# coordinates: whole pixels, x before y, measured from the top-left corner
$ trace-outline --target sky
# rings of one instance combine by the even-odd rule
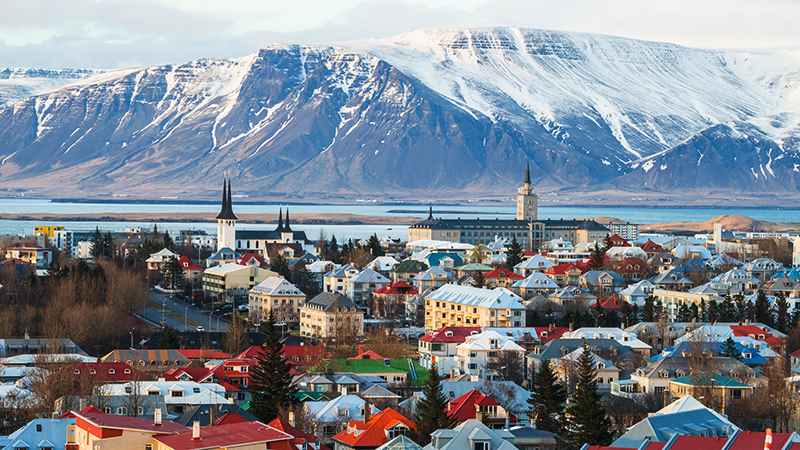
[[[800,46],[800,28],[796,24],[800,11],[800,2],[793,0],[442,0],[63,0],[0,0],[0,67],[86,68],[107,69],[176,63],[202,58],[229,58],[247,55],[276,42],[312,44],[329,43],[368,38],[388,38],[415,28],[494,25],[607,34],[638,39],[668,42],[692,47],[739,48]]]

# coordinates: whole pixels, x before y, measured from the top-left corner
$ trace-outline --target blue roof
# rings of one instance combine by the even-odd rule
[[[709,264],[700,258],[693,258],[676,267],[674,270],[680,271],[685,273],[688,272],[700,272],[704,271],[708,269]]]
[[[734,345],[740,356],[740,361],[747,365],[762,365],[770,363],[767,359],[761,355],[758,349],[746,347],[740,343],[735,342]],[[650,361],[659,361],[667,357],[681,356],[685,353],[692,353],[691,343],[687,342],[681,342],[680,344],[665,349],[660,353],[648,359]],[[704,352],[709,352],[715,356],[719,356],[721,349],[723,343],[715,341],[710,342],[705,342],[701,343]],[[751,358],[745,358],[745,354],[749,354]]]
[[[457,267],[463,265],[463,259],[456,253],[431,253],[425,258],[427,261],[429,266],[440,266],[441,260],[448,257],[454,260],[454,267]]]
[[[796,267],[794,268],[788,271],[788,269],[782,272],[777,273],[770,278],[776,278],[785,277],[791,279],[800,280],[800,267]]]
[[[35,419],[8,436],[8,440],[9,444],[1,450],[12,450],[15,443],[22,441],[33,446],[46,447],[46,445],[40,445],[44,440],[48,442],[52,448],[65,448],[67,439],[67,427],[71,425],[75,425],[75,418],[70,418],[66,419]],[[37,425],[41,426],[41,431],[37,431]]]

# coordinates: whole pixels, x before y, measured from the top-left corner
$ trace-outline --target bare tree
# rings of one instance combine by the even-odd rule
[[[522,352],[516,351],[498,351],[494,357],[488,358],[486,366],[487,373],[491,373],[494,379],[500,381],[511,381],[519,385],[521,385],[525,377],[525,364],[523,358]]]
[[[243,320],[238,315],[234,313],[231,323],[228,327],[227,331],[223,338],[223,347],[227,353],[233,356],[238,355],[250,347],[252,343],[249,338],[245,324]]]

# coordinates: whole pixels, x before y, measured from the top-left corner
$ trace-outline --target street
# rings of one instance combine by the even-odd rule
[[[230,322],[225,318],[221,318],[221,313],[217,312],[210,314],[208,310],[203,310],[160,292],[150,290],[150,300],[159,306],[157,308],[151,303],[146,304],[140,315],[146,319],[156,324],[164,324],[173,328],[178,331],[195,331],[198,325],[202,325],[206,331],[225,332]]]

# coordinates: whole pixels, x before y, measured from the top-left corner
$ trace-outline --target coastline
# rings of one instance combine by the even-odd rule
[[[0,214],[0,220],[59,222],[151,222],[155,223],[168,222],[201,222],[216,223],[216,213],[192,213],[170,212],[168,213],[109,213],[75,214],[29,213],[15,214]],[[407,226],[421,219],[417,217],[397,216],[371,216],[351,214],[331,213],[320,214],[298,213],[291,216],[292,224],[305,225],[388,225]],[[251,224],[277,224],[278,214],[242,214],[238,214],[238,223]]]

